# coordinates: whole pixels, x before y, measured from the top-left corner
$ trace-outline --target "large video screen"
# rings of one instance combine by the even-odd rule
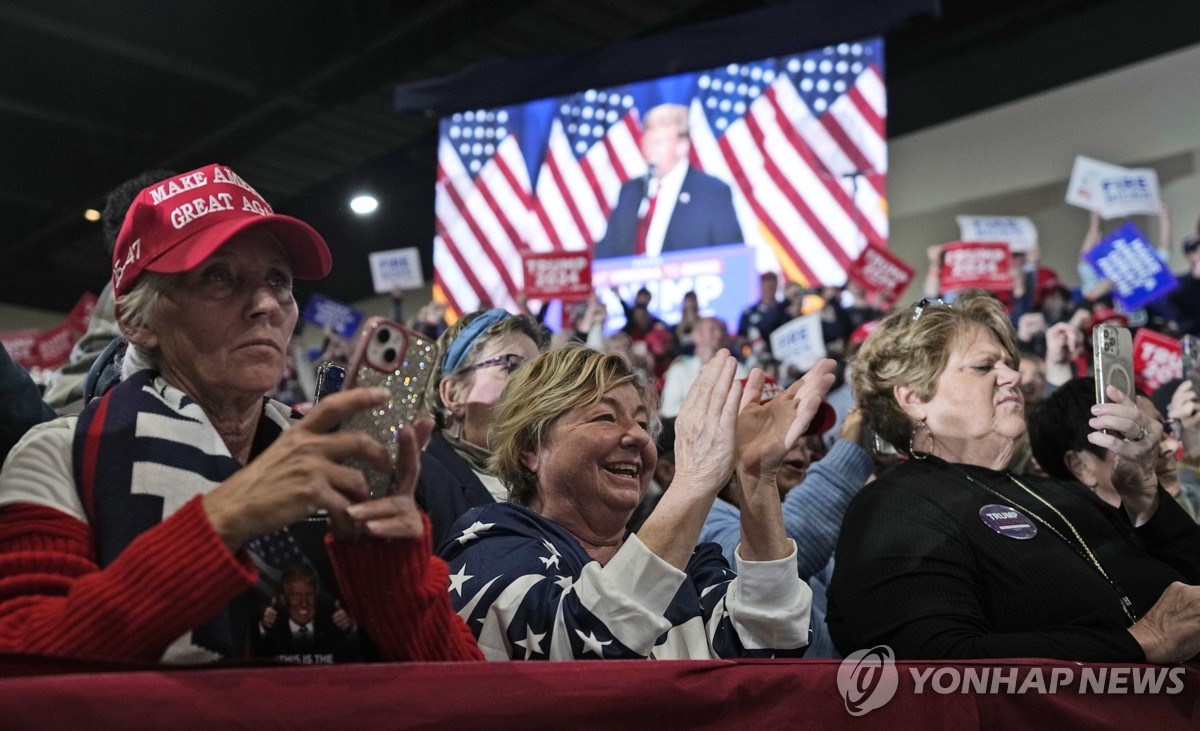
[[[787,56],[759,60],[499,108],[465,111],[441,119],[436,198],[435,291],[456,313],[491,305],[513,309],[523,286],[522,255],[529,252],[588,251],[594,254],[596,284],[617,286],[627,302],[638,287],[648,285],[656,295],[653,308],[669,320],[691,283],[714,295],[701,308],[715,314],[712,303],[722,298],[740,308],[756,297],[757,274],[771,270],[804,285],[844,284],[845,272],[869,241],[885,247],[888,233],[886,186],[886,104],[882,40],[870,39]],[[749,275],[735,277],[733,286],[746,292],[713,292],[723,286],[720,276],[701,283],[672,279],[663,272],[687,272],[688,266],[656,266],[682,257],[693,261],[707,250],[746,261]]]

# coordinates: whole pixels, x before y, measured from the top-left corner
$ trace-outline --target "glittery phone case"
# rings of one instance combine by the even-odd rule
[[[409,426],[418,415],[424,391],[434,367],[436,350],[435,343],[395,322],[374,316],[364,324],[348,367],[343,390],[361,386],[386,388],[391,395],[386,402],[370,410],[358,412],[342,423],[340,429],[363,431],[386,447],[394,463],[397,452],[396,437],[400,430]],[[394,475],[376,469],[361,459],[351,458],[344,463],[362,470],[367,476],[371,497],[380,497],[390,493]]]

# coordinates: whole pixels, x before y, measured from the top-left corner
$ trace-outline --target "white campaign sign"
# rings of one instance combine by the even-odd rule
[[[416,289],[424,284],[418,247],[407,248],[371,253],[369,257],[374,290],[378,295],[390,292],[394,289]]]
[[[1149,168],[1126,168],[1099,161],[1083,156],[1076,156],[1066,198],[1067,203],[1089,210],[1096,211],[1105,219],[1141,214],[1156,214],[1160,208],[1159,187],[1156,170]]]
[[[1018,253],[1031,251],[1037,244],[1037,228],[1029,217],[967,216],[963,215],[955,217],[961,231],[960,240],[966,242],[1007,242],[1011,252]]]
[[[773,331],[770,337],[772,353],[785,369],[788,365],[796,365],[801,371],[806,371],[827,354],[819,312],[791,320]]]

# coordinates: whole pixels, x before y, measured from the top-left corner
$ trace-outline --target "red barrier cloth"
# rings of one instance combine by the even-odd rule
[[[934,691],[934,686],[951,687],[945,670],[1013,673],[1018,689],[1031,673],[1071,672],[1077,681],[1083,671],[1132,667],[1031,660],[897,664],[899,686],[892,700],[860,717],[850,716],[837,686],[838,661],[807,660],[723,661],[587,661],[552,663],[428,663],[290,667],[233,665],[181,669],[0,655],[0,726],[6,729],[86,728],[193,729],[330,729],[455,728],[521,729],[548,728],[654,729],[861,728],[913,729],[1129,728],[1182,729],[1200,726],[1200,671],[1193,665],[1178,671],[1183,687],[1175,694],[1081,694],[1078,681],[1052,694],[1035,692],[986,694]],[[924,693],[916,695],[913,671],[925,674]]]

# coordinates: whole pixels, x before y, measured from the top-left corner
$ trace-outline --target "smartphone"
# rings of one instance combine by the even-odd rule
[[[323,396],[337,392],[342,389],[347,370],[345,365],[334,361],[323,361],[316,367],[316,383],[313,404],[317,404]]]
[[[411,424],[419,414],[423,394],[435,366],[436,343],[394,321],[379,317],[372,317],[365,322],[347,367],[342,390],[358,387],[383,387],[389,391],[391,397],[386,402],[368,411],[357,412],[344,422],[339,429],[363,431],[387,448],[390,457],[395,460],[397,452],[396,438],[400,430]],[[381,472],[360,459],[352,458],[344,463],[361,470],[366,474],[372,497],[381,497],[391,492],[393,480],[392,472]]]
[[[1133,402],[1136,398],[1134,379],[1132,338],[1129,329],[1102,323],[1095,327],[1093,333],[1094,364],[1096,387],[1096,403],[1109,403],[1106,393],[1107,386],[1113,386],[1125,394]],[[1103,433],[1111,433],[1108,429]]]
[[[1181,338],[1182,364],[1182,376],[1190,380],[1195,393],[1200,397],[1200,338],[1192,335],[1186,335]]]

